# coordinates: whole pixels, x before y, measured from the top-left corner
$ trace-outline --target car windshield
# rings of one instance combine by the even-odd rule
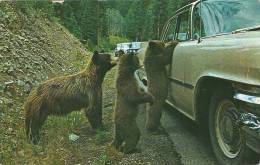
[[[129,47],[129,43],[119,43],[121,44],[117,44],[117,48],[118,50],[123,49],[128,49]]]
[[[201,15],[204,26],[204,30],[206,35],[208,36],[210,35],[214,35],[222,33],[228,33],[236,30],[250,27],[254,27],[260,25],[260,0],[207,0],[198,5],[197,7],[201,8],[200,15]]]

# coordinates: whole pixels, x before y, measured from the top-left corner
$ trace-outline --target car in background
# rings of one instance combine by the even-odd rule
[[[174,50],[172,57],[172,61],[168,69],[168,79],[169,81],[167,103],[192,120],[197,122],[202,126],[207,126],[210,136],[212,147],[216,158],[221,165],[244,165],[248,158],[252,159],[259,159],[260,149],[260,16],[260,0],[198,0],[178,10],[166,23],[163,30],[161,41],[165,42],[178,39],[179,43]],[[145,81],[146,77],[142,69],[142,74],[139,74],[140,80]],[[145,49],[143,46],[139,56],[143,59]]]
[[[121,50],[125,53],[127,53],[132,52],[137,53],[138,51],[141,47],[141,42],[130,42],[128,43],[118,43],[115,49],[115,56],[118,57],[119,55],[119,51]]]

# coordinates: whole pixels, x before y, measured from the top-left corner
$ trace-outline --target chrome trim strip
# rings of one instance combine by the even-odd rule
[[[249,103],[253,104],[260,105],[260,96],[254,96],[240,93],[236,93],[234,96],[234,100],[235,99]]]
[[[196,121],[196,118],[195,117],[190,115],[184,111],[183,111],[172,103],[167,99],[164,101],[169,105],[174,108],[178,111],[186,116],[190,119],[194,121]]]
[[[173,78],[169,77],[168,79],[172,82],[176,84],[180,85],[186,88],[193,90],[194,88],[194,86],[192,84],[186,83],[180,80]]]

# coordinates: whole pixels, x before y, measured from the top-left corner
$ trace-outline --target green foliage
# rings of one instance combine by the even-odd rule
[[[66,117],[66,123],[70,123],[69,127],[71,128],[71,132],[74,128],[79,128],[84,120],[85,120],[84,118],[84,114],[83,116],[80,112],[73,112]]]
[[[57,4],[55,7],[56,16],[60,17],[61,23],[73,33],[77,37],[87,45],[90,50],[99,49],[113,49],[118,42],[113,40],[121,40],[126,41],[125,37],[133,41],[144,41],[152,39],[159,39],[165,23],[170,17],[174,15],[175,11],[189,2],[189,0],[131,0],[127,1],[117,0],[106,1],[80,0],[70,1],[72,0],[65,0],[64,5]],[[116,39],[114,36],[120,37]],[[111,40],[111,36],[113,36]]]
[[[76,36],[78,38],[80,38],[82,35],[80,28],[78,25],[78,23],[74,14],[72,11],[72,7],[67,3],[64,3],[63,8],[63,19],[62,17],[63,21],[62,22],[65,27],[70,30],[70,32]]]
[[[107,142],[111,139],[112,136],[111,133],[106,131],[101,130],[97,132],[96,137],[97,142],[101,144]]]
[[[32,13],[32,11],[35,7],[35,5],[36,1],[17,1],[16,4],[17,9],[20,9],[23,13],[30,14]]]
[[[129,42],[129,40],[127,38],[118,36],[110,35],[109,37],[110,49],[114,49],[116,46],[116,44],[120,43]]]
[[[58,3],[52,4],[51,0],[29,0],[25,1],[17,1],[16,6],[19,10],[30,15],[40,15],[49,18],[53,18],[54,14],[67,29],[84,43],[90,50],[99,49],[108,50],[114,48],[116,43],[108,36],[117,36],[121,38],[127,38],[133,41],[144,41],[154,39],[159,39],[164,25],[168,18],[174,15],[175,11],[189,2],[189,0],[131,0],[127,1],[117,0],[106,1],[86,0],[65,0],[63,4]]]
[[[54,16],[54,10],[53,5],[51,0],[29,0],[25,1],[16,1],[15,3],[15,7],[22,12],[30,16],[38,16],[38,15],[46,17],[50,19]]]
[[[55,4],[54,9],[55,7],[55,13],[60,19],[62,24],[72,33],[78,38],[86,44],[88,48],[93,49],[97,46],[99,48],[104,46],[108,37],[108,22],[106,10],[106,3],[102,1],[85,0],[83,1],[77,0],[75,1],[65,0],[63,4]]]
[[[104,154],[100,155],[92,164],[93,165],[106,165],[110,164],[110,161],[108,156]]]

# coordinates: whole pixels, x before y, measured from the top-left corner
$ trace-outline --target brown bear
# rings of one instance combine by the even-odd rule
[[[132,53],[128,53],[130,54],[125,54],[121,56],[119,62],[118,75],[116,81],[116,85],[117,95],[115,108],[114,115],[115,128],[115,132],[114,140],[112,144],[115,148],[124,153],[130,153],[135,151],[136,147],[140,137],[140,132],[136,122],[136,118],[138,113],[138,105],[148,102],[152,104],[154,99],[152,95],[144,91],[139,84],[140,82],[136,79],[134,75],[135,71],[139,68],[139,58]]]
[[[148,85],[148,91],[155,97],[155,101],[154,104],[147,109],[146,128],[148,131],[153,132],[160,132],[160,121],[162,112],[162,108],[164,104],[165,100],[167,96],[168,87],[168,83],[166,67],[165,66],[171,63],[171,59],[173,52],[174,49],[178,43],[177,41],[173,41],[166,44],[160,41],[150,41],[147,48],[145,53],[144,64],[145,70],[147,75]]]
[[[38,143],[39,137],[39,131],[42,126],[48,115],[65,115],[73,111],[78,110],[84,108],[86,116],[88,119],[93,129],[98,128],[102,125],[102,83],[106,73],[108,71],[114,66],[116,65],[117,61],[116,60],[112,60],[110,55],[105,53],[99,53],[95,51],[87,67],[82,71],[77,74],[53,78],[44,82],[37,88],[32,91],[29,96],[24,106],[25,110],[25,118],[26,132],[28,139],[34,143],[34,144]]]

